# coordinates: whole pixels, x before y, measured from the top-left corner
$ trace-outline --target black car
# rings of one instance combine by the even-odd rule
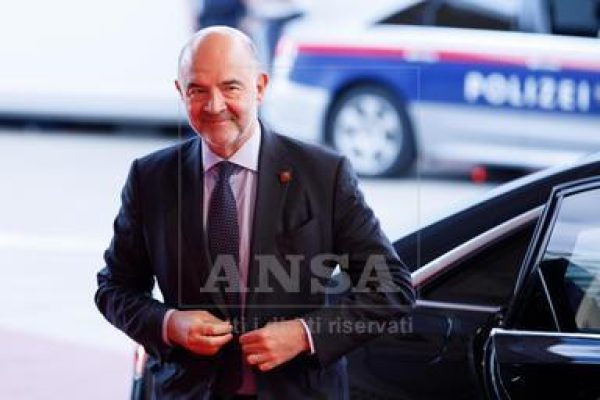
[[[381,337],[356,350],[347,357],[352,399],[475,399],[479,398],[518,399],[596,399],[600,398],[600,154],[573,165],[545,170],[499,187],[479,202],[401,238],[394,244],[402,258],[413,271],[413,280],[419,295],[414,313],[401,325],[409,328],[400,333]],[[133,393],[134,398],[144,398],[144,385],[151,384],[144,373],[143,354],[139,354]]]
[[[600,399],[600,156],[594,156],[574,165],[542,171],[500,187],[479,202],[406,236],[395,243],[396,249],[413,270],[413,281],[418,290],[417,306],[411,319],[412,333],[379,338],[351,354],[348,361],[353,399],[466,399],[489,398],[512,399]]]

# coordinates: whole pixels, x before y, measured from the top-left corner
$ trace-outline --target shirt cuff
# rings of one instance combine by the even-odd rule
[[[310,353],[311,355],[315,354],[315,350],[311,332],[310,331],[308,326],[304,319],[301,318],[299,319],[303,326],[307,336],[310,348]]]
[[[168,325],[168,321],[171,316],[176,310],[172,309],[171,309],[166,312],[166,313],[163,319],[162,328],[162,336],[163,340],[167,345],[172,346],[172,344],[168,338],[168,333],[167,329]]]

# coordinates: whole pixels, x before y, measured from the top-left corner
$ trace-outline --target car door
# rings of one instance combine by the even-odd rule
[[[419,294],[415,309],[404,321],[402,332],[380,337],[354,351],[348,358],[351,398],[356,400],[373,399],[385,400],[434,399],[446,398],[450,392],[453,399],[476,399],[480,392],[479,368],[485,332],[489,331],[488,326],[494,325],[495,317],[510,300],[521,263],[533,234],[536,222],[541,214],[541,205],[509,219],[454,247],[415,271],[412,277]],[[419,242],[419,246],[411,246],[401,253],[409,260],[413,259],[411,252],[418,251],[417,247],[429,248],[430,236],[425,234]],[[442,225],[434,231],[443,235],[455,234],[457,228],[454,224]],[[434,234],[433,241],[439,243]]]
[[[503,325],[492,330],[487,343],[484,367],[486,380],[486,389],[490,397],[503,399],[542,398],[600,399],[600,177],[596,177],[557,188],[550,199],[523,266],[514,299],[510,306]]]

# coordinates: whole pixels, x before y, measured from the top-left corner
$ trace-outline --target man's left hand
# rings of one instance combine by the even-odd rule
[[[302,323],[300,320],[292,320],[270,323],[262,328],[248,332],[240,336],[240,342],[244,355],[249,365],[255,365],[262,371],[268,371],[290,360],[303,351],[310,351],[310,346],[306,332]]]

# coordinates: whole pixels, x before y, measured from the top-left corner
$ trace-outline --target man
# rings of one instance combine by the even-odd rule
[[[226,27],[213,27],[200,30],[181,51],[177,85],[191,125],[200,136],[134,161],[122,195],[122,205],[114,225],[114,237],[105,255],[106,267],[99,272],[96,302],[105,318],[147,349],[156,399],[213,399],[230,398],[295,399],[314,398],[343,399],[348,397],[344,355],[375,334],[347,329],[357,322],[390,320],[403,314],[415,300],[410,278],[362,197],[348,162],[332,152],[279,136],[258,121],[257,110],[268,84],[268,76],[260,70],[254,45],[242,32]],[[335,256],[354,287],[362,286],[361,290],[346,290],[335,305],[325,289],[331,282]],[[155,278],[165,300],[161,303],[150,296]],[[364,277],[367,269],[375,274]]]

